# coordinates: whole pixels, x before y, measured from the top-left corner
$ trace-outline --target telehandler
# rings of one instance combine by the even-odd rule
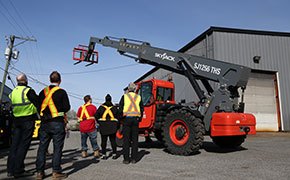
[[[156,138],[163,142],[168,152],[178,155],[188,155],[197,153],[202,146],[205,134],[209,134],[214,143],[221,147],[228,148],[235,148],[241,145],[244,141],[247,135],[257,133],[255,128],[256,122],[255,118],[252,114],[244,113],[245,104],[243,101],[244,91],[246,87],[251,70],[250,68],[239,65],[178,52],[159,48],[151,46],[148,42],[139,41],[122,38],[105,37],[103,38],[91,37],[88,46],[82,46],[74,49],[74,60],[78,61],[77,63],[85,61],[91,64],[98,62],[98,53],[95,49],[95,45],[100,44],[107,47],[115,48],[122,55],[132,58],[139,63],[149,64],[157,67],[162,68],[187,77],[195,92],[191,92],[198,97],[199,101],[194,103],[175,103],[174,83],[169,81],[154,79],[145,80],[137,83],[138,87],[137,92],[140,94],[145,107],[144,114],[139,125],[139,130],[141,134],[149,135],[153,131]],[[212,83],[217,83],[218,87],[214,89]],[[204,88],[202,90],[201,84]]]

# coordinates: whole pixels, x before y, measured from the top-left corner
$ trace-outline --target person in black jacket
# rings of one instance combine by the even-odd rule
[[[102,157],[100,158],[106,160],[107,158],[106,151],[107,141],[108,136],[109,138],[111,143],[112,151],[112,155],[113,153],[112,159],[117,159],[116,151],[117,151],[116,139],[116,135],[118,123],[118,111],[117,107],[113,105],[112,100],[110,94],[107,94],[105,98],[105,103],[102,104],[98,109],[95,115],[95,117],[99,124],[99,128],[101,136],[101,137]]]
[[[27,78],[25,74],[21,74],[16,77],[17,85],[14,89],[9,96],[11,100],[12,104],[13,112],[13,128],[12,145],[11,145],[7,162],[7,176],[10,177],[14,176],[16,178],[24,176],[34,175],[33,174],[25,170],[24,161],[28,150],[31,143],[35,122],[38,118],[37,114],[38,100],[38,96],[33,89],[28,86],[28,82]]]
[[[39,99],[41,104],[40,108],[41,124],[39,131],[39,136],[40,142],[37,154],[36,167],[37,171],[37,175],[36,179],[43,179],[44,175],[46,156],[46,151],[52,138],[53,141],[53,148],[52,167],[53,171],[52,176],[53,179],[62,179],[67,177],[66,173],[62,173],[61,162],[62,154],[62,150],[64,145],[66,121],[65,114],[70,109],[70,105],[69,101],[68,96],[65,90],[60,88],[59,86],[61,82],[61,76],[57,71],[53,71],[50,75],[50,79],[51,85],[50,85],[42,90],[39,95]]]

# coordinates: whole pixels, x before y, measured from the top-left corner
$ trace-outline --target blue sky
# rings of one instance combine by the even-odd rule
[[[49,75],[54,69],[62,73],[62,82],[61,87],[67,90],[71,101],[72,109],[76,110],[83,103],[82,96],[89,94],[93,97],[93,101],[98,105],[103,102],[106,93],[111,93],[114,102],[118,102],[123,92],[123,88],[130,82],[134,81],[153,67],[151,66],[137,63],[133,60],[119,55],[114,49],[98,46],[99,56],[99,64],[86,67],[84,63],[73,65],[72,54],[72,49],[79,44],[87,45],[89,40],[90,36],[100,37],[109,36],[130,38],[150,42],[152,46],[174,50],[178,50],[211,26],[286,32],[290,32],[289,14],[290,0],[246,0],[242,1],[222,0],[218,1],[208,0],[135,0],[112,1],[86,0],[82,1],[70,0],[59,1],[55,0],[46,1],[32,0],[0,0],[0,68],[0,81],[2,81],[5,64],[4,50],[8,46],[4,36],[16,35],[26,37],[34,36],[38,42],[27,42],[16,47],[20,52],[19,60],[13,60],[9,70],[12,79],[15,83],[15,76],[21,71],[29,75],[29,85],[35,89],[37,93],[44,87],[43,83],[49,85]],[[13,88],[13,84],[7,79],[6,85]],[[16,40],[16,44],[22,41]]]

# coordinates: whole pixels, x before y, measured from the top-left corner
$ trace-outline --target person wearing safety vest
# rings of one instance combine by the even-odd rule
[[[143,105],[142,101],[141,96],[135,93],[136,87],[135,83],[130,83],[128,86],[128,93],[124,94],[121,99],[119,105],[120,112],[121,112],[124,119],[123,126],[123,159],[124,157],[123,163],[125,164],[129,164],[130,162],[134,164],[138,161],[137,157],[138,151],[138,147],[139,123],[142,119],[143,113]],[[131,160],[130,157],[130,144],[132,148],[131,151]]]
[[[111,143],[112,151],[112,159],[116,159],[118,158],[117,154],[116,135],[118,124],[118,117],[119,115],[117,107],[113,105],[112,100],[110,94],[107,94],[105,98],[105,103],[104,103],[100,106],[99,107],[95,115],[96,118],[99,124],[100,131],[101,137],[102,157],[100,158],[106,160],[108,157],[106,153],[107,140],[109,136],[109,138]]]
[[[32,88],[28,86],[28,82],[27,78],[25,74],[21,74],[16,77],[17,82],[17,86],[13,90],[9,96],[12,104],[13,122],[13,131],[12,142],[9,153],[7,163],[7,176],[16,178],[20,177],[33,175],[34,174],[24,170],[25,168],[24,161],[31,142],[34,129],[35,120],[39,119],[38,118],[37,113],[38,100],[38,96]]]
[[[47,87],[46,87],[39,93],[40,109],[41,125],[39,131],[39,146],[37,154],[36,166],[37,174],[36,179],[43,179],[45,174],[44,172],[45,168],[46,158],[46,152],[52,138],[53,144],[52,167],[53,171],[52,176],[53,179],[63,179],[67,177],[66,173],[62,173],[61,163],[63,146],[64,146],[65,135],[66,131],[65,130],[67,121],[65,115],[70,109],[70,104],[68,96],[65,90],[59,87],[61,80],[61,75],[57,71],[53,71],[50,75],[50,80],[51,84]]]
[[[84,158],[88,156],[87,149],[88,151],[87,138],[89,137],[94,153],[94,157],[98,158],[100,157],[99,148],[97,141],[97,137],[96,120],[94,116],[97,110],[96,106],[92,104],[92,100],[90,95],[85,95],[84,100],[85,104],[79,107],[77,114],[80,124],[81,139],[82,157]]]

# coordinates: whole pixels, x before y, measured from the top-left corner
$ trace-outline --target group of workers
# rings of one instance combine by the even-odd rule
[[[12,142],[9,153],[7,163],[7,176],[16,178],[28,176],[32,176],[33,172],[25,171],[24,161],[28,150],[31,143],[35,120],[41,118],[41,124],[39,130],[39,144],[36,161],[36,180],[42,180],[45,176],[45,170],[47,150],[51,140],[53,144],[52,165],[52,179],[62,179],[67,178],[67,174],[62,172],[61,162],[66,130],[67,119],[66,114],[70,109],[70,104],[68,96],[65,90],[59,87],[61,80],[60,72],[54,71],[50,75],[50,85],[46,87],[37,95],[35,91],[28,85],[28,80],[25,74],[21,74],[16,77],[17,85],[13,90],[9,96],[11,100],[13,116],[13,131]],[[140,95],[136,94],[136,86],[133,82],[128,85],[128,92],[123,95],[119,103],[118,109],[112,102],[112,97],[107,93],[104,104],[97,108],[92,103],[92,99],[89,94],[84,97],[84,104],[78,110],[77,114],[80,123],[81,141],[81,154],[83,158],[88,156],[87,149],[88,151],[87,140],[89,138],[94,152],[93,154],[96,158],[107,159],[107,139],[110,139],[112,150],[112,159],[117,159],[116,131],[122,120],[123,132],[123,164],[137,163],[138,145],[138,130],[139,122],[143,114],[143,104]],[[97,137],[96,122],[99,125],[101,137],[101,153],[97,141]],[[132,148],[130,154],[130,146]]]

